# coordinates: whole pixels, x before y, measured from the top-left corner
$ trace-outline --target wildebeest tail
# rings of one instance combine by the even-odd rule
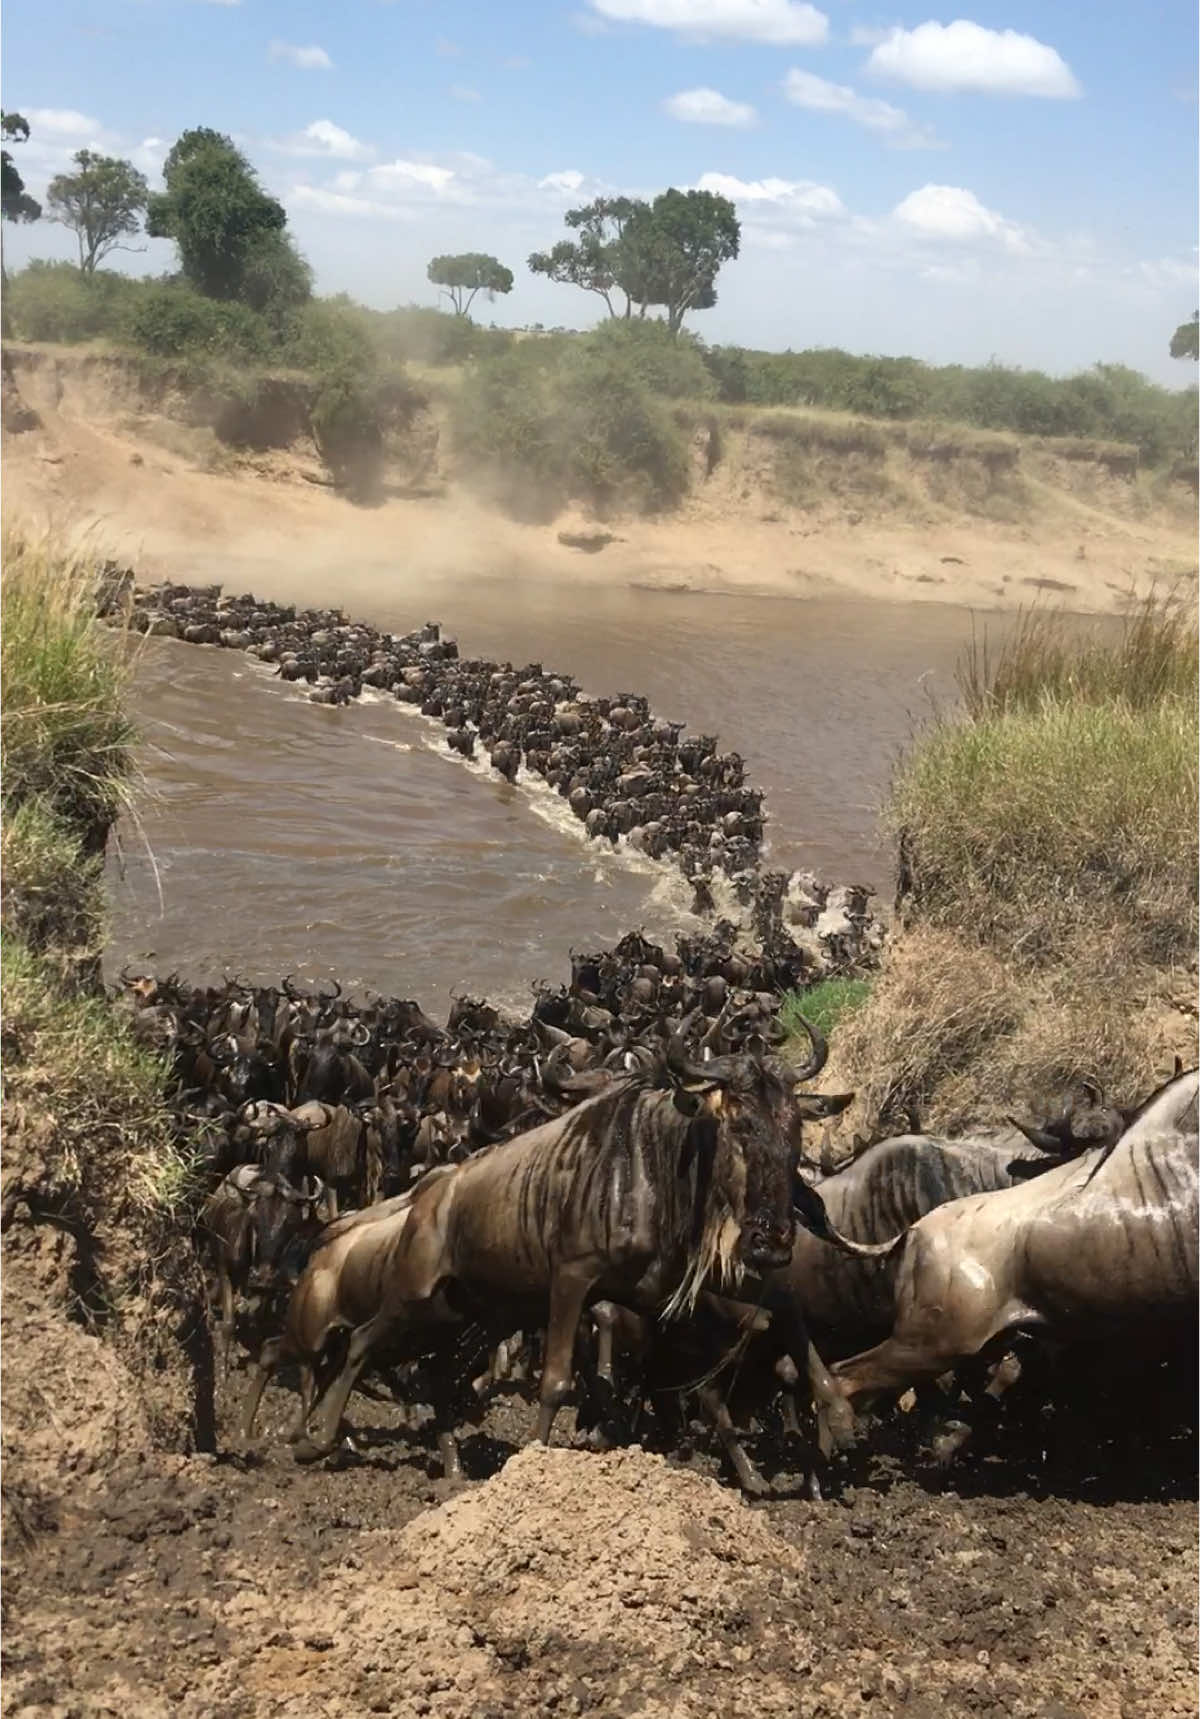
[[[794,1209],[798,1222],[816,1236],[843,1252],[854,1256],[882,1258],[891,1254],[904,1239],[908,1230],[902,1230],[888,1241],[880,1243],[857,1243],[842,1235],[829,1218],[824,1202],[818,1191],[797,1174],[795,1178]]]

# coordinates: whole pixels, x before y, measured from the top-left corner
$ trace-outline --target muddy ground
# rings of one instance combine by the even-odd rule
[[[916,1448],[914,1427],[895,1418],[841,1464],[824,1503],[807,1501],[799,1474],[759,1442],[777,1497],[750,1505],[726,1482],[701,1436],[670,1458],[635,1448],[603,1455],[571,1446],[573,1417],[564,1412],[553,1450],[529,1449],[502,1466],[529,1433],[529,1410],[518,1396],[499,1397],[463,1449],[472,1484],[452,1494],[439,1479],[431,1432],[383,1401],[352,1400],[358,1450],[312,1468],[297,1465],[277,1441],[292,1404],[282,1385],[267,1393],[260,1441],[247,1452],[178,1458],[141,1448],[125,1460],[90,1461],[84,1427],[61,1475],[6,1493],[3,1711],[27,1719],[70,1719],[103,1714],[208,1719],[376,1714],[464,1719],[525,1715],[838,1715],[863,1711],[1069,1719],[1164,1719],[1197,1711],[1195,1429],[1171,1406],[1146,1397],[1117,1447],[1095,1406],[1055,1418],[1033,1403],[1034,1430],[985,1438],[948,1476]],[[5,1359],[16,1390],[37,1363],[36,1346],[8,1343]],[[62,1391],[46,1378],[46,1417]]]

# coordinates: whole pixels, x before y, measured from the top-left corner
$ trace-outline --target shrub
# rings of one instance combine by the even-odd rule
[[[622,354],[580,344],[560,349],[556,343],[522,342],[499,359],[482,364],[465,385],[455,406],[455,438],[462,454],[515,511],[526,517],[553,517],[570,499],[580,500],[604,511],[620,507],[650,512],[676,505],[686,492],[690,473],[687,440],[664,406],[652,398]]]
[[[344,295],[332,298],[315,300],[303,306],[288,319],[280,355],[285,364],[320,373],[369,371],[376,357],[376,348],[371,335],[368,315]]]
[[[154,283],[133,303],[127,325],[128,337],[134,346],[157,357],[198,356],[221,358],[236,362],[264,361],[271,354],[274,343],[270,326],[262,316],[244,304],[208,299],[181,283]]]
[[[73,343],[104,338],[119,339],[124,335],[131,307],[146,289],[146,284],[108,270],[99,270],[87,277],[72,263],[33,262],[10,279],[7,292],[13,327],[18,338],[33,341]]]
[[[701,400],[713,397],[716,389],[699,340],[685,331],[673,337],[665,323],[656,319],[610,320],[580,338],[579,345],[608,363],[623,363],[647,391],[659,398]]]

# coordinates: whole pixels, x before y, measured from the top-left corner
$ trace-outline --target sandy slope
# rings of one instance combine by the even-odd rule
[[[1182,514],[1138,519],[1059,496],[1028,529],[962,518],[934,526],[818,518],[776,512],[755,484],[753,472],[719,471],[676,516],[614,524],[617,540],[596,555],[563,546],[557,533],[589,522],[564,516],[549,525],[523,525],[487,508],[452,483],[441,496],[359,507],[306,479],[320,476],[317,461],[277,454],[218,473],[201,469],[180,425],[168,439],[154,421],[88,388],[20,371],[20,390],[41,416],[40,428],[4,437],[4,485],[8,515],[90,538],[98,549],[132,563],[144,574],[215,580],[287,600],[337,600],[368,613],[371,599],[401,579],[425,583],[452,576],[803,597],[836,593],[890,601],[952,601],[984,608],[1013,607],[1045,592],[1076,610],[1112,611],[1130,588],[1195,566],[1195,540]]]

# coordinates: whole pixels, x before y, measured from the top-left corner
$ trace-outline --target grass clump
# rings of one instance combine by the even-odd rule
[[[6,527],[3,538],[4,577],[0,667],[2,686],[0,749],[5,814],[33,800],[69,825],[87,852],[101,851],[108,828],[128,796],[132,731],[123,702],[131,660],[119,641],[96,625],[94,570],[80,557],[55,553],[52,547]]]
[[[897,770],[886,818],[899,841],[901,930],[890,947],[872,994],[839,1038],[839,1077],[863,1093],[856,1127],[870,1135],[913,1125],[914,1114],[941,1127],[1000,1121],[1014,1109],[1045,1111],[1082,1077],[1095,1080],[1122,1103],[1141,1095],[1168,1072],[1175,1051],[1195,1061],[1194,982],[1200,872],[1196,621],[1186,607],[1152,596],[1131,613],[1116,637],[1045,613],[1025,617],[994,658],[974,643],[959,666],[962,708],[944,714],[915,742]]]
[[[801,1015],[811,1022],[828,1038],[857,1009],[865,1002],[870,993],[871,981],[866,979],[838,977],[822,981],[801,991],[791,992],[786,995],[781,1006],[780,1019],[792,1037],[805,1038],[800,1021]]]

